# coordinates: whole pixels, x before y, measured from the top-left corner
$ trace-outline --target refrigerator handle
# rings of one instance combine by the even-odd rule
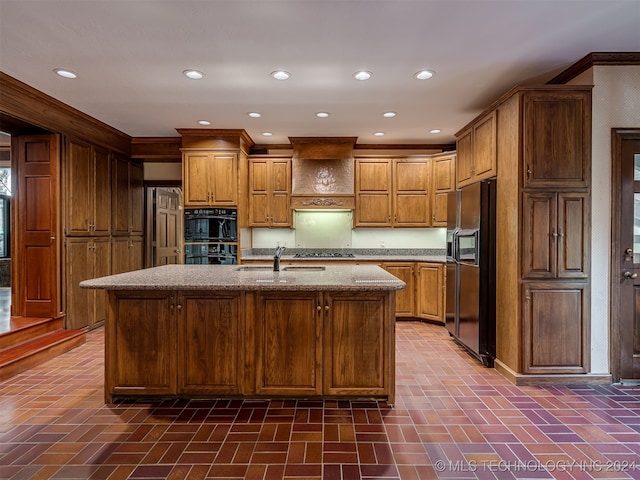
[[[459,262],[460,260],[459,243],[458,232],[454,231],[452,235],[452,256],[455,262]]]

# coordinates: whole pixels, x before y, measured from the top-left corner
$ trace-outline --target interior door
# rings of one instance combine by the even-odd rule
[[[613,212],[620,212],[619,218],[614,217],[612,222],[613,234],[612,248],[613,256],[611,273],[612,279],[612,310],[619,308],[618,312],[612,311],[612,343],[614,380],[640,380],[640,193],[640,129],[615,132],[613,146]],[[619,369],[616,375],[616,365]]]
[[[155,215],[154,215],[156,227],[155,236],[156,244],[154,266],[182,263],[181,246],[181,221],[180,198],[179,194],[171,190],[167,189],[156,188]]]
[[[14,292],[14,315],[41,317],[56,317],[59,311],[58,292],[58,267],[59,251],[57,237],[58,230],[59,178],[59,137],[55,135],[27,135],[17,137],[17,203],[18,214],[15,218],[18,237],[13,273],[17,283]]]

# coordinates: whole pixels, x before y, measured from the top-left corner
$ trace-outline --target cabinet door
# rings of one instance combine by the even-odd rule
[[[144,172],[143,165],[134,163],[129,163],[130,181],[130,226],[129,233],[133,235],[143,235],[144,231]]]
[[[590,92],[530,92],[524,95],[524,123],[523,127],[525,187],[587,187],[590,179],[589,170],[591,150],[591,122],[590,117],[591,107]]]
[[[456,155],[454,154],[445,156],[432,158],[433,184],[432,189],[436,192],[448,192],[455,189],[455,171]]]
[[[436,321],[444,324],[444,288],[445,283],[444,274],[444,265],[436,263],[417,263],[417,286],[416,290],[417,300],[417,316],[421,318]]]
[[[125,395],[129,394],[142,395],[173,395],[177,394],[176,348],[177,330],[175,314],[175,295],[169,292],[135,291],[137,292],[111,292],[112,297],[113,317],[107,321],[105,367],[106,395]]]
[[[429,160],[417,161],[394,161],[393,179],[394,209],[393,222],[394,226],[423,227],[431,225],[431,217],[429,195],[431,181],[429,169],[430,165]]]
[[[431,226],[436,227],[447,227],[447,206],[448,192],[440,193],[436,192],[433,196],[433,206],[432,219]]]
[[[489,114],[473,126],[473,174],[475,181],[483,179],[495,177],[497,172],[496,163],[496,145],[497,141],[496,130],[496,114],[495,111]]]
[[[415,300],[414,263],[410,262],[395,262],[391,263],[386,263],[382,265],[384,269],[406,283],[406,287],[402,290],[396,291],[395,304],[395,314],[396,318],[401,317],[415,317]]]
[[[116,274],[122,273],[130,271],[130,258],[129,237],[112,237],[111,248],[111,256],[112,260],[111,273]]]
[[[93,239],[92,259],[93,269],[92,274],[92,278],[100,277],[110,275],[111,271],[111,251],[109,238],[105,237]],[[106,318],[107,302],[108,293],[104,290],[91,290],[91,298],[93,306],[93,311],[89,321],[89,327],[92,328],[103,324]]]
[[[588,244],[590,234],[589,227],[591,225],[589,209],[590,202],[588,194],[582,193],[565,193],[557,194],[557,227],[558,239],[557,246],[558,250],[557,259],[557,277],[562,278],[587,278],[590,259]]]
[[[270,222],[272,227],[290,227],[292,224],[292,212],[290,203],[291,183],[291,162],[287,159],[281,160],[274,160],[270,162],[270,172],[271,194],[269,210],[270,214]]]
[[[557,273],[557,244],[559,237],[556,228],[556,194],[552,192],[541,192],[537,193],[523,193],[523,215],[522,219],[523,231],[522,274],[524,278],[555,278]]]
[[[111,231],[111,168],[109,155],[106,150],[96,149],[94,158],[93,181],[93,233],[96,235],[109,235]]]
[[[457,156],[455,173],[456,175],[456,184],[458,189],[473,182],[473,130],[468,128],[457,140]]]
[[[267,160],[259,160],[261,161],[252,160],[249,164],[249,186],[250,190],[249,205],[249,226],[265,227],[269,226],[269,169]]]
[[[391,226],[392,202],[391,194],[392,188],[392,160],[383,159],[379,160],[356,160],[356,195],[355,226]]]
[[[68,139],[66,146],[65,171],[66,184],[65,219],[65,229],[67,235],[91,235],[93,223],[93,198],[92,187],[93,165],[94,161],[92,147]]]
[[[92,307],[91,303],[92,291],[80,288],[78,284],[82,281],[93,278],[92,271],[93,251],[92,247],[93,243],[92,239],[88,238],[77,238],[69,237],[65,239],[65,295],[66,299],[65,306],[65,325],[67,329],[79,329],[89,326],[89,320],[92,315]]]
[[[211,191],[212,205],[225,206],[237,206],[238,192],[238,163],[236,154],[217,154],[211,154],[209,161],[209,180],[211,187]]]
[[[190,207],[208,206],[211,202],[209,178],[209,153],[200,153],[190,152],[183,155],[183,178],[182,180],[184,192],[184,207]]]
[[[130,178],[129,173],[129,159],[118,154],[112,154],[112,161],[112,233],[115,235],[128,235],[130,226],[130,189],[129,182]]]
[[[144,268],[144,241],[143,237],[135,237],[131,236],[133,237],[129,237],[129,241],[128,246],[129,252],[128,257],[129,255],[128,271],[138,270]]]
[[[388,351],[389,346],[386,331],[394,331],[387,328],[387,322],[392,322],[387,313],[386,295],[374,293],[366,294],[360,292],[356,294],[342,293],[324,294],[324,315],[326,319],[324,325],[324,393],[328,395],[349,395],[360,396],[385,394],[387,386],[385,380],[389,378]]]
[[[260,395],[320,395],[322,391],[322,345],[323,315],[320,306],[319,294],[313,293],[280,292],[271,294],[267,293],[258,295],[256,322],[255,326],[256,336],[256,393]]]
[[[239,395],[243,393],[242,385],[244,340],[245,334],[241,316],[240,293],[235,292],[227,294],[184,294],[178,298],[178,349],[179,361],[178,365],[179,393],[197,394]]]
[[[523,285],[524,303],[524,347],[525,373],[538,374],[574,374],[587,373],[589,369],[589,321],[588,316],[589,306],[588,283],[527,282]]]

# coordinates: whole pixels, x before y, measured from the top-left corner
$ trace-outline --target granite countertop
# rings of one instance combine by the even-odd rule
[[[389,262],[437,262],[446,263],[446,255],[422,255],[400,254],[385,255],[383,254],[355,254],[349,257],[295,257],[294,254],[283,254],[281,257],[281,262],[295,261],[323,263],[328,262],[368,261]],[[273,262],[273,254],[242,254],[241,261],[268,261]]]
[[[312,261],[318,263],[332,262],[361,261],[394,262],[437,262],[446,263],[446,251],[443,249],[394,249],[390,248],[386,249],[306,249],[293,248],[285,250],[281,258],[282,262],[296,261],[307,262]],[[274,249],[265,249],[251,249],[241,252],[241,257],[242,261],[273,261]],[[309,252],[321,253],[332,252],[336,252],[345,255],[351,254],[353,256],[303,257],[295,257],[295,253],[306,253]]]
[[[116,290],[175,290],[256,291],[261,290],[314,291],[380,291],[401,290],[406,286],[404,282],[379,267],[372,265],[334,265],[322,265],[322,270],[287,269],[284,265],[279,272],[273,272],[272,268],[252,269],[248,266],[234,265],[168,265],[87,280],[80,283],[81,288]]]

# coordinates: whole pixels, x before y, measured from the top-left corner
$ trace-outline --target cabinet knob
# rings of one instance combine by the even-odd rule
[[[325,304],[325,311],[326,311],[328,312],[330,308],[328,304]]]
[[[319,313],[322,309],[321,305],[318,304],[317,306],[317,310]]]

